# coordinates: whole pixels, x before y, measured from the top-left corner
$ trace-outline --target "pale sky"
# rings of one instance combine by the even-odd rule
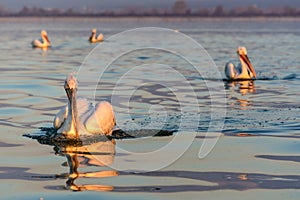
[[[107,9],[116,9],[129,7],[164,8],[170,8],[176,0],[47,0],[49,1],[43,0],[0,0],[0,5],[13,11],[20,10],[23,6],[34,7],[32,6],[47,8],[60,8],[65,9],[70,8],[77,9],[81,9],[85,7],[92,8],[96,10]],[[255,4],[260,7],[265,8],[270,7],[283,6],[285,5],[295,7],[300,7],[300,1],[298,0],[241,0],[185,0],[191,8],[208,7],[214,7],[218,5],[222,5],[229,8],[233,7],[251,5]]]

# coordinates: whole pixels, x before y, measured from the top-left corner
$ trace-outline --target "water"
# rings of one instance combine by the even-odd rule
[[[0,181],[2,199],[54,199],[58,197],[66,199],[80,199],[84,197],[102,199],[153,199],[200,199],[240,199],[241,195],[246,199],[260,198],[267,199],[298,199],[300,186],[299,166],[300,138],[299,110],[300,60],[299,54],[300,30],[299,19],[237,19],[229,20],[133,19],[54,19],[5,19],[0,19],[1,109],[1,133],[0,146],[1,150]],[[237,64],[236,47],[243,45],[247,47],[249,57],[258,75],[258,80],[251,82],[224,83],[211,77],[211,84],[223,83],[226,93],[226,115],[221,137],[209,155],[203,159],[198,158],[199,149],[203,142],[210,119],[210,108],[211,100],[204,79],[195,77],[193,73],[188,74],[197,95],[197,101],[200,106],[200,111],[190,110],[183,114],[179,110],[180,105],[175,92],[154,83],[143,85],[133,94],[130,103],[130,120],[123,114],[127,106],[122,99],[128,95],[128,90],[151,76],[151,70],[136,79],[132,79],[120,88],[119,104],[114,104],[118,122],[121,127],[131,129],[138,127],[174,129],[178,128],[180,120],[187,116],[189,120],[185,127],[174,136],[161,138],[149,137],[130,140],[117,140],[115,145],[111,143],[98,143],[79,148],[69,147],[54,148],[23,137],[24,133],[39,133],[39,127],[51,127],[53,117],[66,102],[66,96],[62,87],[67,74],[78,70],[80,65],[96,45],[87,42],[90,31],[94,27],[103,32],[106,38],[125,30],[144,26],[176,29],[191,37],[203,46],[211,57],[222,75],[225,63],[231,59]],[[190,147],[178,159],[158,170],[147,173],[138,173],[138,169],[127,172],[104,166],[121,161],[125,164],[134,163],[134,160],[122,160],[126,155],[121,149],[139,153],[155,151],[165,146],[174,138],[179,135],[183,144],[194,132],[187,128],[196,125],[198,132]],[[103,83],[97,86],[96,100],[110,100],[113,78],[119,77],[126,67],[141,62],[150,64],[153,59],[189,70],[188,63],[175,63],[172,55],[150,50],[131,54],[114,62]],[[30,48],[30,42],[38,36],[41,28],[47,29],[53,48],[47,51]],[[152,160],[145,156],[143,165],[151,166],[164,161],[159,158]],[[82,94],[86,94],[90,79],[84,79],[80,82]],[[71,193],[72,190],[90,190],[87,192]],[[181,43],[173,46],[180,48],[187,48]],[[196,56],[192,49],[186,49],[191,55]],[[186,95],[186,91],[181,88],[178,93]],[[75,174],[78,167],[79,177],[69,176]],[[165,126],[161,128],[161,120],[166,120]],[[181,86],[175,78],[173,85]],[[66,161],[75,168],[70,169]],[[176,147],[168,153],[172,155]],[[108,39],[104,44],[110,46]],[[94,156],[84,153],[93,152]],[[129,42],[128,46],[135,45]]]

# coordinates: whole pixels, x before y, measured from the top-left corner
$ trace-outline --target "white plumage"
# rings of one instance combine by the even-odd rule
[[[39,48],[46,48],[51,46],[51,43],[47,35],[47,32],[44,30],[42,30],[41,33],[41,39],[37,40],[39,39],[37,39],[33,41],[32,41],[31,45],[32,43],[32,47]]]
[[[66,91],[68,99],[68,105],[62,108],[55,117],[53,123],[54,128],[57,129],[57,133],[71,137],[77,137],[80,135],[103,134],[107,135],[111,135],[114,127],[116,124],[115,118],[112,106],[109,102],[105,101],[100,102],[94,106],[87,99],[81,98],[76,99],[77,87],[77,81],[75,77],[71,74],[66,79],[64,87]]]
[[[256,78],[256,73],[247,55],[247,51],[245,47],[238,47],[237,52],[237,53],[239,56],[240,63],[236,68],[235,65],[233,63],[229,62],[226,64],[225,69],[225,73],[226,77],[230,80],[239,79],[249,79]]]
[[[104,35],[102,33],[97,36],[96,33],[96,29],[94,29],[93,28],[92,33],[89,39],[90,42],[93,43],[99,42],[103,41],[104,37]]]

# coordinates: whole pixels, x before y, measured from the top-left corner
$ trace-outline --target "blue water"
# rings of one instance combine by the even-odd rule
[[[0,193],[3,199],[55,199],[59,198],[68,199],[94,198],[101,199],[183,199],[240,199],[242,195],[244,199],[298,199],[300,186],[299,166],[300,158],[299,110],[300,60],[300,26],[299,19],[175,19],[138,19],[134,18],[120,19],[87,19],[83,18],[41,19],[36,18],[14,19],[2,18],[0,22],[0,51],[1,83],[0,88],[1,138]],[[141,168],[133,167],[136,160],[127,158],[122,150],[141,153],[157,151],[167,145],[176,137],[154,138],[150,137],[131,140],[117,140],[116,145],[96,144],[80,149],[70,147],[57,149],[23,137],[23,134],[40,133],[39,127],[51,127],[54,114],[67,102],[63,86],[66,75],[81,68],[79,68],[95,47],[100,54],[99,60],[91,61],[94,70],[91,74],[97,76],[96,71],[103,68],[103,59],[112,59],[118,47],[123,48],[137,46],[143,42],[145,35],[139,34],[119,45],[110,37],[123,31],[141,27],[161,27],[179,31],[198,42],[204,49],[198,52],[188,46],[187,40],[170,42],[169,38],[159,41],[151,41],[151,35],[145,38],[154,44],[166,42],[172,47],[183,50],[194,60],[214,62],[221,76],[212,73],[206,78],[195,72],[190,64],[174,54],[150,49],[135,51],[115,59],[104,75],[102,80],[95,90],[95,100],[112,100],[111,91],[127,70],[139,64],[146,64],[150,67],[144,69],[143,73],[125,80],[117,90],[117,100],[112,102],[116,113],[118,125],[123,129],[150,128],[180,129],[176,135],[181,135],[182,146],[192,134],[194,139],[188,148],[177,158],[165,164],[163,154],[153,161],[145,154]],[[211,118],[211,97],[206,83],[223,86],[219,92],[225,95],[225,104],[218,100],[216,106],[226,111],[220,137],[211,152],[203,159],[198,158],[199,150],[204,141]],[[237,64],[236,47],[247,46],[248,55],[258,75],[258,80],[228,83],[221,80],[225,77],[223,71],[226,62],[230,60]],[[159,77],[167,68],[152,63],[159,63],[174,67],[188,78],[196,94],[199,110],[194,109],[189,91],[178,77],[169,76]],[[46,51],[31,48],[30,42],[38,37],[41,29],[46,29],[53,46]],[[96,28],[106,35],[102,47],[87,42],[92,28]],[[93,79],[83,77],[78,86],[83,95],[89,94]],[[165,79],[175,87],[177,91],[159,84],[143,82],[148,79],[153,80],[155,74],[159,80]],[[66,163],[72,158],[78,161],[78,165],[73,163],[80,175],[75,178],[71,176],[75,174]],[[148,173],[138,173],[144,166],[155,167],[161,160],[162,166],[158,169]],[[129,172],[119,169],[119,162],[129,166]],[[168,153],[169,158],[181,145],[172,147]],[[183,113],[179,111],[183,103],[189,108]],[[130,119],[124,114],[129,106]],[[83,152],[97,152],[92,157]],[[189,119],[185,124],[180,124],[182,119]],[[126,100],[129,94],[131,98],[128,105]],[[178,97],[181,95],[187,98],[183,101]],[[106,47],[111,54],[103,51]],[[131,94],[133,87],[138,88]],[[155,32],[163,36],[162,32]],[[85,192],[71,192],[80,190]]]

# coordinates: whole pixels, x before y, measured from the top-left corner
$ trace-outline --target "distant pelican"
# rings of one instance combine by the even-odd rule
[[[93,43],[99,42],[103,41],[104,37],[104,35],[102,33],[97,36],[96,35],[96,29],[93,29],[92,32],[92,34],[89,39],[90,42]]]
[[[69,137],[73,138],[77,138],[81,135],[87,135],[100,134],[111,135],[114,127],[116,124],[115,118],[112,106],[109,102],[103,101],[99,102],[95,107],[89,102],[85,99],[81,98],[77,99],[76,97],[77,89],[77,81],[73,74],[70,74],[65,81],[64,87],[68,98],[68,105],[62,108],[55,117],[53,123],[54,128],[57,129],[57,133]]]
[[[247,51],[245,47],[238,47],[237,52],[238,56],[239,54],[240,63],[236,68],[233,63],[229,62],[227,63],[225,67],[225,73],[226,77],[230,80],[241,79],[249,79],[256,78],[256,73],[247,55]]]
[[[37,39],[33,41],[32,41],[31,45],[32,43],[32,47],[37,48],[46,48],[52,45],[51,44],[51,43],[48,38],[47,33],[45,30],[42,30],[41,33],[41,39],[37,40],[39,39]]]

